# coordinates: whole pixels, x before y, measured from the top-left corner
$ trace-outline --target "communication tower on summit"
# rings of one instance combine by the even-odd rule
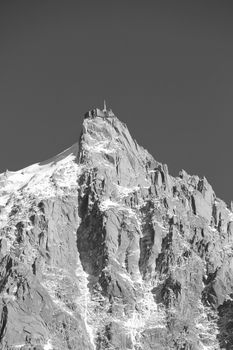
[[[106,101],[104,99],[104,105],[103,112],[107,112]]]
[[[106,100],[104,100],[103,109],[95,108],[86,113],[85,113],[84,117],[87,118],[92,118],[99,117],[104,118],[115,117],[115,116],[111,109],[107,109]]]

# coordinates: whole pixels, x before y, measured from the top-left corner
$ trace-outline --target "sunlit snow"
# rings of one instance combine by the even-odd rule
[[[44,350],[53,350],[52,343],[51,345],[51,341],[50,338],[44,346]]]
[[[115,152],[115,149],[113,148],[109,148],[109,140],[105,140],[107,141],[102,141],[98,143],[94,142],[92,147],[90,144],[85,144],[85,148],[89,151],[97,153],[102,152],[106,153],[107,154]]]
[[[38,196],[43,195],[43,198],[54,196],[62,188],[70,188],[77,185],[77,177],[81,171],[80,167],[75,161],[78,145],[75,144],[65,151],[46,162],[34,164],[21,170],[14,172],[7,171],[6,173],[0,175],[0,206],[6,206],[11,196],[11,195],[30,194]]]

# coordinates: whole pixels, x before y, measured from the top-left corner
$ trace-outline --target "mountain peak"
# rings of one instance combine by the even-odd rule
[[[94,108],[85,113],[84,118],[92,118],[99,117],[104,118],[115,117],[115,116],[112,110],[106,108],[106,104],[104,101],[104,108],[102,110],[98,108]]]
[[[87,113],[83,123],[83,128],[80,139],[79,156],[79,162],[82,164],[89,164],[89,166],[98,168],[105,171],[106,174],[110,173],[109,178],[115,178],[115,182],[119,182],[123,181],[125,185],[130,185],[130,181],[134,184],[137,178],[143,173],[144,162],[148,157],[152,158],[147,151],[140,147],[132,137],[125,123],[122,122],[110,111],[95,109]],[[143,179],[143,184],[146,182]]]
[[[95,108],[85,114],[80,141],[48,161],[32,165],[20,171],[0,174],[0,268],[2,282],[0,288],[0,348],[6,350],[15,349],[74,350],[119,349],[150,350],[209,349],[232,348],[233,272],[233,215],[224,202],[218,199],[206,179],[188,175],[185,171],[181,171],[177,179],[169,175],[167,166],[157,162],[150,154],[133,139],[127,128],[104,103],[103,109]]]

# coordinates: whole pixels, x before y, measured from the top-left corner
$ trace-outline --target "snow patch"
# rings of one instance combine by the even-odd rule
[[[130,283],[133,284],[133,282],[129,275],[123,272],[120,272],[119,274],[121,277],[122,278],[125,280],[126,280]]]
[[[13,345],[13,348],[18,349],[20,349],[26,345],[27,344],[23,343],[21,344]]]
[[[117,151],[113,148],[109,148],[109,140],[105,140],[107,141],[103,141],[96,143],[98,142],[93,143],[93,145],[87,144],[87,143],[84,145],[86,150],[93,153],[99,153],[104,152],[102,153],[108,154],[116,152]]]
[[[46,162],[34,164],[21,170],[14,172],[6,172],[5,174],[1,174],[1,181],[3,185],[2,190],[0,186],[0,206],[6,206],[7,203],[12,195],[19,196],[23,193],[24,195],[31,194],[38,196],[43,196],[43,198],[50,197],[61,194],[64,189],[72,189],[73,187],[77,187],[77,178],[80,174],[82,169],[76,162],[77,144],[73,145],[73,146]]]
[[[149,283],[149,285],[142,285],[142,291],[143,293],[141,299],[137,299],[137,303],[139,311],[133,311],[132,315],[127,320],[123,322],[128,334],[130,335],[134,350],[141,348],[140,340],[141,338],[142,332],[146,329],[166,328],[166,314],[164,310],[160,309],[155,301],[151,292],[152,287]],[[123,320],[118,320],[121,322]]]
[[[112,207],[119,207],[119,203],[113,201],[109,198],[101,202],[100,206],[100,210],[102,211],[106,211],[108,209]]]
[[[155,223],[161,228],[164,230],[168,230],[167,229],[165,226],[164,227],[162,223],[156,220],[153,220],[153,223]]]
[[[216,312],[210,308],[206,307],[199,301],[198,305],[198,309],[199,313],[195,323],[195,326],[199,336],[199,338],[202,343],[202,349],[205,350],[214,350],[219,348],[218,345],[217,336],[219,332],[217,324],[218,320],[218,316]]]
[[[44,346],[43,349],[46,350],[53,350],[52,344],[50,338]]]
[[[89,335],[91,344],[92,344],[94,349],[96,349],[94,338],[95,338],[94,333],[89,323],[88,324],[89,319],[88,306],[91,300],[89,290],[87,284],[88,286],[88,274],[82,269],[81,264],[82,263],[78,262],[75,274],[79,282],[79,287],[83,294],[79,297],[77,297],[76,302],[78,306],[81,306],[81,312],[84,317],[84,321],[87,332]]]
[[[120,197],[121,198],[123,198],[136,191],[139,191],[140,189],[140,187],[138,186],[131,187],[127,187],[121,186],[115,183],[114,184],[117,190]]]

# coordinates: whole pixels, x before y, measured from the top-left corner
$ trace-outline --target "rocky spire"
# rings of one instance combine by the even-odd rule
[[[233,305],[232,297],[233,283],[233,215],[224,202],[218,199],[206,179],[190,175],[183,171],[177,179],[169,175],[167,166],[158,162],[133,140],[126,125],[108,111],[104,100],[104,110],[96,109],[89,112],[84,120],[79,146],[75,145],[48,161],[25,168],[23,172],[11,172],[1,181],[0,194],[0,349],[7,350],[13,349],[82,350],[128,349],[143,350],[216,349],[233,349],[232,325]]]

